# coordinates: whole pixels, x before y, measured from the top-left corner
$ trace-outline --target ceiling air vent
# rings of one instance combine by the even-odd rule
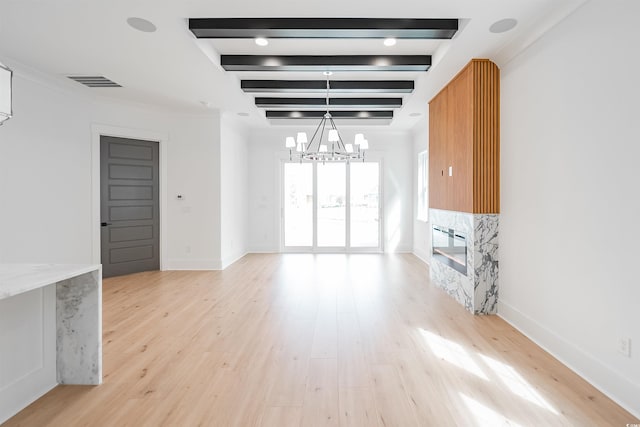
[[[118,84],[103,76],[66,76],[69,78],[77,82],[89,87],[122,87]]]

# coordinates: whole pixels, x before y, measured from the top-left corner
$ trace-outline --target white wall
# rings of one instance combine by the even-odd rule
[[[160,155],[168,154],[160,166],[166,166],[166,188],[160,188],[166,199],[166,255],[165,268],[219,268],[221,264],[220,237],[220,124],[217,112],[207,116],[187,116],[159,111],[151,108],[116,104],[94,99],[86,90],[69,87],[53,78],[16,64],[8,63],[14,70],[14,117],[0,127],[0,257],[0,263],[94,263],[95,233],[98,223],[94,217],[93,203],[97,185],[93,182],[92,131],[96,124],[133,135],[146,134],[164,135],[163,140],[168,146]],[[0,330],[1,347],[9,347],[19,352],[6,359],[0,386],[16,385],[20,395],[35,399],[55,385],[55,321],[55,288],[50,286],[2,302],[5,307],[2,327],[23,321],[18,336],[11,330]],[[22,402],[6,402],[0,414],[0,421],[16,412]],[[184,202],[174,199],[177,193],[185,195]],[[29,315],[29,321],[24,323],[24,312]]]
[[[424,151],[428,152],[429,136],[428,105],[420,121],[413,129],[413,151],[412,155],[413,169],[413,253],[425,262],[429,263],[431,248],[431,227],[430,223],[417,219],[418,195],[418,154]]]
[[[276,252],[280,250],[280,233],[279,214],[280,210],[279,189],[279,159],[287,157],[288,151],[283,150],[285,137],[294,135],[299,129],[292,127],[283,127],[252,133],[249,151],[249,207],[251,214],[249,218],[249,252]],[[385,252],[410,252],[412,248],[413,227],[412,196],[412,142],[410,132],[392,132],[373,128],[363,129],[369,142],[371,157],[378,156],[382,158],[384,175],[383,183],[384,199],[383,205],[384,239],[383,244]],[[359,128],[338,125],[343,139],[352,141]],[[314,128],[304,129],[311,137]]]
[[[247,253],[247,245],[248,231],[247,227],[249,215],[248,200],[248,193],[249,189],[248,182],[249,173],[248,166],[248,133],[240,121],[224,114],[221,121],[221,255],[221,265],[223,269]]]
[[[633,0],[592,0],[549,32],[511,62],[501,67],[502,112],[500,270],[500,314],[625,407],[640,416],[640,290],[636,268],[640,255],[637,244],[640,239],[640,169],[637,165],[640,154],[640,122],[637,45],[640,35],[637,19],[640,14],[640,2]],[[632,355],[628,358],[616,352],[620,337],[632,338]]]
[[[89,100],[76,94],[66,92],[37,76],[23,75],[13,64],[9,63],[14,69],[14,117],[0,127],[0,263],[32,262],[37,263],[91,263],[91,144]]]
[[[94,98],[88,90],[74,88],[28,68],[5,60],[14,70],[14,116],[0,128],[0,262],[47,263],[92,263],[92,163],[91,159],[92,124],[129,130],[134,134],[141,130],[167,136],[166,188],[162,190],[166,199],[166,269],[182,268],[193,269],[221,268],[220,230],[220,118],[216,112],[206,115],[185,115],[142,106],[127,105]],[[176,200],[177,193],[186,196],[183,201]]]
[[[138,128],[167,135],[167,160],[166,165],[167,187],[164,191],[167,210],[166,215],[167,250],[165,269],[219,269],[221,264],[220,232],[220,118],[218,113],[213,111],[207,115],[186,115],[119,103],[111,103],[99,100],[93,104],[92,123],[131,129],[134,134]],[[182,200],[177,199],[178,194],[183,196]]]

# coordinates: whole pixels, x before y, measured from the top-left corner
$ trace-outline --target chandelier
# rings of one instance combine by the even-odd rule
[[[364,161],[365,157],[365,152],[368,148],[368,142],[362,133],[355,134],[354,143],[344,143],[331,114],[329,110],[329,94],[330,86],[329,77],[332,73],[327,71],[323,73],[326,77],[326,111],[312,136],[309,141],[306,132],[298,132],[296,138],[289,136],[285,138],[285,147],[289,149],[290,160],[308,161],[337,162]]]

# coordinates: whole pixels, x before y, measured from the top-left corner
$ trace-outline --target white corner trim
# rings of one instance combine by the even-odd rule
[[[494,60],[501,69],[545,35],[547,33],[577,11],[578,9],[586,4],[589,0],[568,0],[559,5],[553,13],[549,13],[539,19],[525,31],[501,48],[494,56]]]
[[[428,265],[430,265],[430,256],[428,252],[418,248],[414,248],[412,253],[423,262]]]
[[[404,246],[399,246],[393,250],[385,251],[387,250],[379,251],[379,253],[395,254],[398,254],[413,253],[413,249],[412,247]]]
[[[616,371],[595,358],[589,354],[504,301],[498,300],[498,316],[504,320],[581,377],[636,417],[640,418],[640,385],[633,383]]]
[[[226,269],[228,267],[236,262],[248,254],[248,252],[244,251],[239,253],[238,254],[223,258],[221,264],[222,270]]]
[[[103,124],[91,123],[91,179],[92,215],[91,221],[92,235],[92,263],[101,264],[100,205],[100,135],[155,141],[159,142],[159,175],[159,179],[160,239],[160,270],[166,270],[167,238],[167,157],[169,137],[167,133],[149,130],[119,127]]]

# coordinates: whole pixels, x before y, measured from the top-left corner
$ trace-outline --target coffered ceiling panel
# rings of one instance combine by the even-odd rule
[[[331,38],[346,39],[382,38],[393,37],[397,39],[449,39],[453,37],[458,29],[458,19],[386,19],[364,18],[199,18],[189,20],[189,28],[197,38],[254,38],[258,37],[273,38],[318,38],[327,39]]]
[[[393,119],[393,110],[355,111],[329,110],[329,112],[333,118],[340,119]],[[298,119],[321,118],[328,112],[324,110],[304,111],[294,111],[266,110],[266,117],[269,119]]]
[[[285,120],[321,117],[332,109],[337,113],[336,118],[369,120],[393,119],[393,109],[400,110],[406,97],[414,90],[416,76],[429,70],[432,63],[431,53],[442,41],[451,39],[457,33],[458,19],[392,19],[370,18],[199,18],[189,20],[189,28],[197,38],[206,40],[217,54],[218,65],[225,71],[237,74],[241,80],[240,89],[246,93],[266,94],[253,99],[256,107],[266,109],[265,117],[269,119]],[[391,49],[399,40],[408,41],[399,49]],[[240,41],[247,38],[256,39],[255,45]],[[248,76],[264,75],[266,78],[242,78]],[[401,79],[394,79],[395,74],[408,76]],[[318,93],[324,93],[326,97],[317,97]],[[302,74],[311,78],[299,78]]]
[[[431,55],[353,55],[327,56],[305,55],[274,56],[258,55],[222,55],[220,62],[222,67],[227,71],[315,71],[319,72],[330,71],[427,71],[431,64]]]
[[[382,93],[411,93],[414,89],[414,80],[330,80],[331,93],[373,93],[377,94]],[[242,90],[249,93],[262,93],[266,92],[275,93],[306,93],[325,92],[327,83],[325,80],[241,80],[241,86]]]
[[[266,97],[255,97],[255,103],[257,107],[266,108],[304,108],[308,109],[317,108],[326,108],[328,102],[329,108],[337,108],[352,109],[363,108],[368,109],[387,108],[400,108],[402,105],[402,98],[376,98],[372,97],[360,98],[332,98],[328,99],[322,98],[302,98]]]
[[[402,97],[402,108],[395,108],[391,128],[409,130],[426,114],[427,102],[472,58],[491,58],[499,65],[505,64],[587,0],[397,0],[387,3],[373,3],[368,0],[327,0],[323,2],[243,0],[228,2],[206,0],[133,2],[129,0],[113,0],[106,2],[79,0],[46,1],[38,0],[2,1],[0,20],[0,60],[16,68],[33,69],[43,73],[62,86],[94,96],[176,111],[201,114],[213,109],[236,117],[251,128],[264,128],[275,121],[266,119],[265,109],[255,106],[255,97],[325,97],[325,77],[318,71],[226,71],[220,65],[221,55],[296,56],[431,55],[431,65],[428,71],[336,71],[331,77],[330,98]],[[123,87],[88,87],[69,80],[68,76],[104,76]],[[383,88],[369,83],[347,88],[339,86],[341,81],[411,81],[413,88]],[[493,33],[492,26],[506,18],[517,21],[516,27],[505,33]],[[156,31],[142,31],[130,25],[131,18],[148,20]],[[272,88],[246,85],[241,81],[283,81]],[[258,35],[267,38],[268,46],[258,46],[252,38]],[[397,43],[391,47],[382,43],[385,37],[394,37]],[[317,81],[309,88],[300,87],[296,81]],[[208,27],[210,18],[220,20],[214,29]],[[199,31],[216,31],[199,34],[216,38],[197,38]],[[371,118],[365,125],[382,122]],[[356,119],[343,119],[355,124]]]

